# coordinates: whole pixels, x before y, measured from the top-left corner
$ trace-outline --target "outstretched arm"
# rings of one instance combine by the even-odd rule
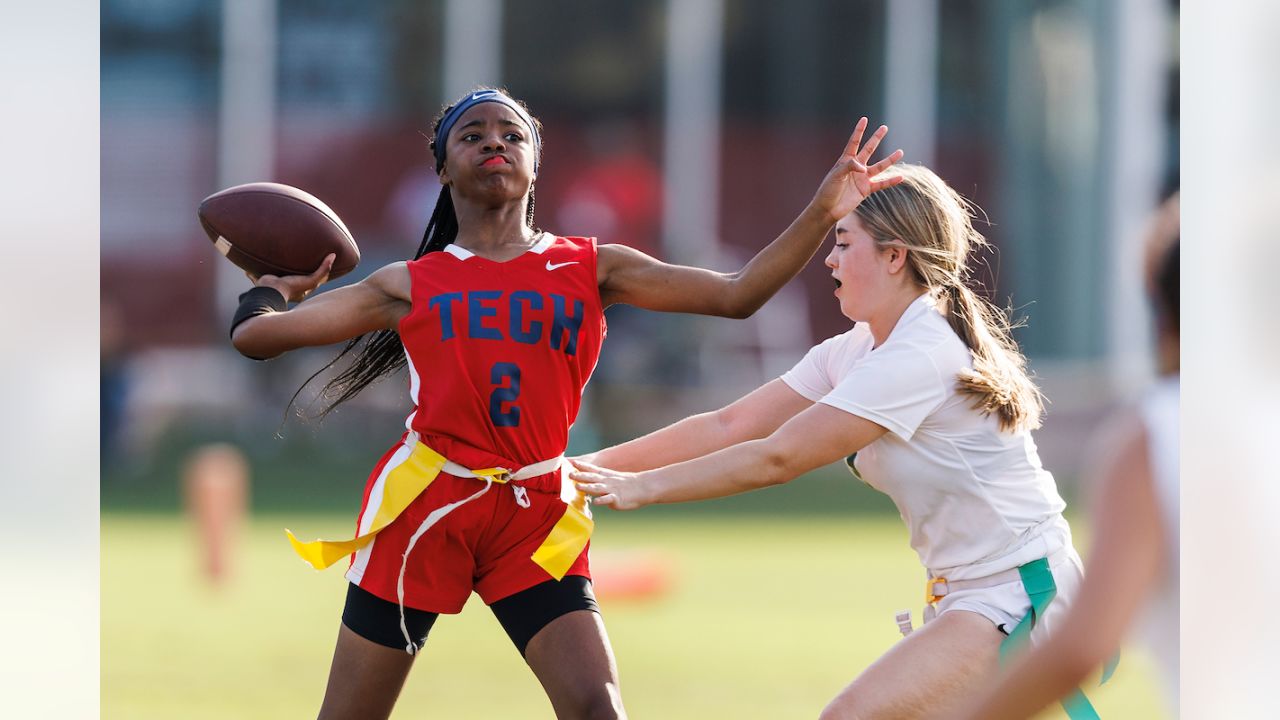
[[[994,683],[983,690],[959,717],[986,720],[1026,718],[1067,694],[1116,651],[1143,602],[1153,588],[1164,557],[1162,547],[1162,527],[1152,481],[1145,431],[1135,417],[1118,434],[1116,447],[1111,450],[1099,475],[1094,511],[1095,533],[1083,583],[1072,608],[1054,633],[1017,662]]]
[[[781,380],[773,380],[724,408],[692,416],[636,439],[577,458],[591,464],[624,471],[648,470],[695,458],[745,441],[767,437],[788,420],[813,403],[794,391]]]
[[[595,497],[596,504],[627,510],[657,503],[674,503],[722,497],[787,482],[804,473],[843,458],[861,449],[888,431],[876,423],[819,402],[798,414],[766,438],[744,442],[700,458],[641,473],[625,473],[575,461],[578,470],[569,474],[582,491]]]
[[[867,165],[888,128],[881,126],[863,146],[862,138],[868,122],[865,117],[860,119],[846,147],[807,207],[786,230],[736,273],[721,273],[699,268],[667,264],[634,249],[619,245],[604,245],[599,248],[598,281],[604,305],[622,303],[653,310],[743,318],[752,314],[800,271],[813,255],[834,223],[854,210],[868,194],[901,182],[900,178],[874,178],[902,158],[900,149],[871,167]]]
[[[249,357],[267,359],[301,347],[326,345],[350,339],[375,330],[392,329],[409,310],[409,277],[406,263],[398,262],[379,269],[360,282],[321,294],[286,312],[271,312],[253,317],[239,324],[233,332],[232,341],[237,350]],[[330,255],[313,275],[281,277],[266,275],[254,279],[256,285],[275,288],[291,302],[299,302],[326,279],[334,256]]]

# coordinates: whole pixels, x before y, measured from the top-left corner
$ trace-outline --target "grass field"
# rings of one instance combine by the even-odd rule
[[[618,658],[628,712],[635,718],[814,718],[830,697],[899,637],[892,614],[909,606],[919,623],[921,573],[899,518],[795,516],[780,519],[737,515],[657,516],[600,512],[593,548],[598,563],[609,568],[627,551],[665,559],[672,579],[668,593],[649,599],[610,598],[602,587],[601,603]],[[304,537],[340,536],[351,531],[351,518],[332,514],[257,515],[244,530],[231,583],[216,592],[198,576],[194,534],[177,514],[106,512],[102,518],[101,571],[102,717],[122,720],[314,717],[323,691],[345,590],[340,569],[313,572],[292,554],[281,530],[285,525]],[[551,710],[537,683],[486,608],[475,596],[460,616],[442,618],[409,679],[394,717],[481,718],[550,718]],[[1088,692],[1104,718],[1161,718],[1151,665],[1139,651],[1128,651],[1113,681]]]

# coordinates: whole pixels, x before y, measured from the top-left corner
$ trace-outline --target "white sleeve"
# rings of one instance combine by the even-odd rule
[[[894,348],[885,347],[866,355],[841,378],[834,389],[821,398],[821,402],[877,423],[905,440],[909,440],[923,421],[946,400],[948,388],[930,354],[922,349],[906,346]]]
[[[782,381],[805,398],[813,402],[819,401],[834,389],[836,379],[831,367],[833,346],[841,336],[836,336],[826,340],[810,349],[798,363],[781,377]]]

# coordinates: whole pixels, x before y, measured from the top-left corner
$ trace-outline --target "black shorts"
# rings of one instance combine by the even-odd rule
[[[530,640],[549,623],[562,615],[579,610],[599,611],[590,580],[584,577],[570,575],[559,581],[549,580],[495,602],[489,607],[523,657]],[[398,604],[378,597],[354,584],[349,584],[342,620],[345,626],[363,638],[384,646],[407,650],[408,643],[400,626],[400,610]],[[439,614],[405,607],[404,620],[410,637],[418,648],[424,644]]]

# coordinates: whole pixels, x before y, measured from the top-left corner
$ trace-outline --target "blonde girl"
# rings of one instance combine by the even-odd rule
[[[1030,432],[1039,426],[1044,407],[1004,313],[970,289],[967,257],[986,241],[973,227],[971,206],[933,172],[921,166],[898,165],[884,174],[902,181],[870,196],[836,224],[834,246],[827,258],[841,312],[856,324],[849,330],[817,345],[790,371],[721,410],[693,416],[641,438],[579,459],[572,479],[599,504],[627,511],[650,504],[706,500],[779,484],[857,453],[851,465],[864,482],[892,497],[910,531],[910,540],[928,574],[925,626],[902,639],[835,696],[822,713],[823,718],[890,718],[947,717],[960,689],[996,671],[1001,650],[1019,644],[1033,628],[1041,635],[1069,602],[1082,575],[1053,477],[1042,467]]]

